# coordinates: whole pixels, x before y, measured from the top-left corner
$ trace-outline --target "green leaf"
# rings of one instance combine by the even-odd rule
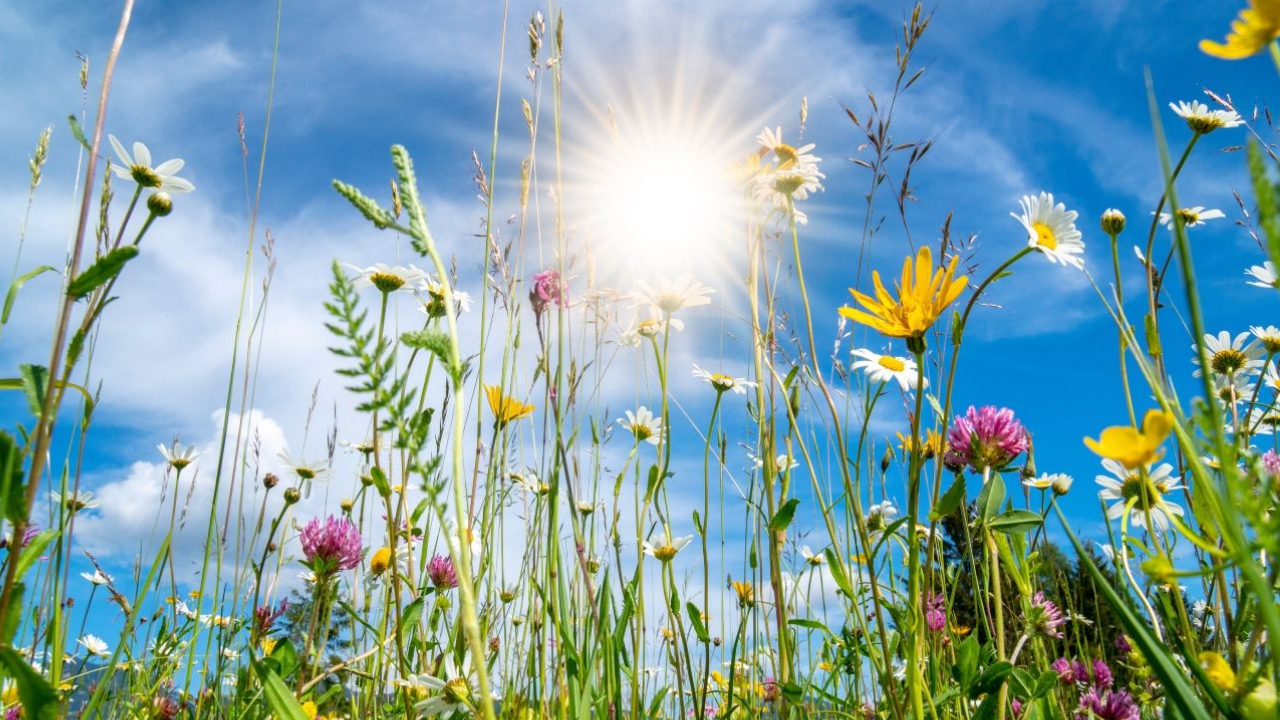
[[[691,624],[699,640],[704,643],[710,643],[710,638],[701,616],[701,611],[692,601],[685,604],[689,614]]]
[[[291,676],[298,666],[296,650],[291,642],[286,638],[282,638],[277,643],[270,656],[278,665],[281,677],[287,677]]]
[[[398,632],[402,640],[406,637],[406,633],[412,633],[417,626],[423,612],[424,606],[424,597],[420,596],[412,601],[409,605],[404,608],[398,630]]]
[[[33,415],[38,417],[42,414],[46,397],[48,381],[48,369],[42,366],[23,363],[19,365],[22,388],[26,397],[30,411]]]
[[[977,499],[977,510],[979,521],[984,524],[998,514],[1006,494],[1004,481],[999,474],[993,474],[983,487]]]
[[[833,634],[825,624],[815,620],[795,618],[797,619],[791,619],[787,622],[793,626],[823,631],[829,634]]]
[[[15,680],[19,697],[26,718],[41,720],[59,717],[59,703],[57,694],[44,678],[35,672],[34,668],[13,649],[9,647],[2,647],[0,651],[0,662]]]
[[[401,336],[401,342],[410,348],[430,351],[447,369],[450,365],[451,347],[450,335],[442,330],[429,328],[425,330],[404,332]]]
[[[72,135],[83,147],[87,151],[93,151],[76,116],[73,114],[68,116],[68,121]]]
[[[940,499],[938,503],[930,512],[930,521],[935,522],[955,512],[963,503],[966,489],[964,477],[958,474],[948,489]]]
[[[7,292],[2,311],[0,311],[0,325],[7,324],[18,293],[26,282],[46,272],[53,271],[57,271],[52,266],[41,266],[15,279],[9,288]]]
[[[258,675],[263,687],[263,693],[269,707],[279,720],[307,720],[307,717],[294,694],[278,675],[272,670],[260,662],[254,665],[255,670]]]
[[[94,290],[119,275],[126,263],[135,258],[140,253],[137,247],[130,245],[111,250],[99,257],[91,266],[82,272],[71,281],[67,289],[67,294],[78,300],[84,298]]]
[[[26,514],[24,490],[20,472],[21,462],[21,454],[12,436],[6,432],[0,432],[0,508],[3,512],[3,517],[12,523]]]
[[[769,524],[769,529],[775,532],[781,532],[787,529],[793,520],[797,508],[800,502],[798,498],[791,498],[782,505],[771,520]]]
[[[28,572],[30,568],[44,553],[49,543],[60,535],[59,531],[47,530],[36,534],[27,545],[23,548],[19,557],[16,577],[20,579]]]
[[[1042,522],[1041,516],[1037,513],[1025,510],[1011,510],[1003,513],[990,520],[987,526],[992,530],[1008,534],[1021,534],[1040,526]]]
[[[380,496],[385,498],[391,496],[391,487],[388,479],[382,470],[376,466],[370,467],[370,474],[374,484]]]
[[[836,555],[832,546],[825,549],[825,555],[827,559],[827,565],[837,586],[848,598],[852,599],[855,597],[853,589],[844,568],[844,565],[840,557]]]
[[[952,669],[952,675],[964,693],[969,693],[977,677],[978,664],[980,659],[981,649],[975,635],[970,635],[965,641],[959,644],[956,653],[956,662]]]
[[[1003,685],[1006,678],[1013,670],[1013,666],[1008,661],[998,661],[988,666],[977,679],[970,692],[970,696],[975,698],[983,694],[994,694]]]

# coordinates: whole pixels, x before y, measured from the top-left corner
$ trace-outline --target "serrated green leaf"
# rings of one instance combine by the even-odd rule
[[[794,519],[795,513],[800,501],[798,498],[791,498],[784,503],[778,510],[770,521],[769,525],[769,529],[775,532],[781,532],[786,530]]]
[[[35,672],[34,668],[13,649],[9,647],[2,647],[0,651],[0,662],[15,681],[19,698],[23,708],[25,717],[40,720],[48,720],[59,716],[60,705],[57,694],[44,678]]]
[[[949,488],[939,500],[938,504],[930,510],[930,520],[934,522],[952,514],[963,504],[966,486],[963,475],[957,474]]]
[[[67,294],[78,300],[84,298],[94,290],[119,275],[126,263],[135,258],[139,253],[138,247],[127,245],[107,252],[101,256],[88,268],[82,272],[71,281],[67,289]]]

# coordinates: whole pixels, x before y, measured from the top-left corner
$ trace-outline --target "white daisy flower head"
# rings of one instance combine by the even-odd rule
[[[716,291],[699,282],[693,281],[687,273],[674,280],[663,278],[657,282],[656,287],[642,280],[637,281],[640,289],[632,293],[633,307],[648,307],[654,317],[669,317],[681,309],[709,304],[710,300],[708,296]]]
[[[1271,354],[1276,354],[1280,353],[1280,328],[1273,326],[1251,326],[1250,331],[1254,336],[1257,342],[1261,344],[1266,353]]]
[[[799,465],[798,461],[785,454],[778,454],[774,460],[773,466],[777,473],[784,473],[789,470],[797,468]],[[765,463],[764,459],[751,454],[749,456],[756,468],[763,468]]]
[[[1189,228],[1205,224],[1207,220],[1224,218],[1225,214],[1221,210],[1215,209],[1207,209],[1202,206],[1183,208],[1177,211],[1177,215],[1184,226]],[[1159,223],[1167,227],[1173,228],[1173,215],[1163,211],[1159,216]]]
[[[1247,282],[1249,285],[1266,288],[1276,288],[1280,286],[1277,282],[1277,269],[1271,261],[1265,261],[1262,265],[1252,266],[1244,272],[1246,275],[1255,279]]]
[[[1082,255],[1085,247],[1081,232],[1075,227],[1075,221],[1079,214],[1075,211],[1068,211],[1063,203],[1055,203],[1053,195],[1042,191],[1038,196],[1024,196],[1020,201],[1022,214],[1011,213],[1023,226],[1028,235],[1028,246],[1044,254],[1053,262],[1069,265],[1083,270],[1084,262]]]
[[[86,490],[73,491],[64,497],[58,492],[50,492],[50,497],[54,502],[64,506],[73,513],[81,510],[97,508],[101,505],[101,500],[94,500],[94,493]]]
[[[191,464],[200,454],[197,450],[194,444],[190,445],[183,449],[180,443],[176,439],[172,446],[168,446],[161,444],[157,446],[160,452],[168,465],[176,471],[181,471]]]
[[[646,540],[641,544],[644,554],[654,557],[664,563],[670,562],[678,552],[692,541],[693,535],[671,538],[670,528],[665,528],[663,537],[656,541]]]
[[[479,688],[477,679],[469,667],[465,669],[459,667],[451,655],[446,655],[438,677],[425,674],[413,676],[412,687],[421,688],[438,693],[415,704],[415,709],[424,716],[438,715],[447,717],[457,712],[475,713],[476,704],[479,699]],[[499,695],[493,694],[491,701],[501,700]]]
[[[287,450],[281,450],[278,454],[278,458],[287,472],[297,477],[303,487],[303,493],[305,497],[310,497],[312,483],[327,479],[330,471],[328,461],[310,461],[301,457],[294,458]]]
[[[1254,389],[1251,375],[1242,373],[1227,375],[1213,375],[1213,383],[1215,394],[1223,403],[1229,406],[1252,398]]]
[[[1241,332],[1233,338],[1228,331],[1222,331],[1216,336],[1206,333],[1204,341],[1211,371],[1218,375],[1236,375],[1240,374],[1251,375],[1261,372],[1263,363],[1262,359],[1264,352],[1261,342],[1255,341],[1249,342],[1250,332]],[[1192,345],[1192,350],[1196,352],[1192,359],[1197,368],[1193,373],[1196,378],[1201,376],[1199,353],[1197,345]]]
[[[1127,469],[1116,461],[1104,459],[1101,464],[1112,475],[1098,475],[1095,480],[1102,488],[1098,497],[1105,502],[1111,502],[1106,512],[1109,519],[1120,519],[1127,515],[1131,524],[1137,528],[1146,528],[1148,515],[1156,530],[1165,531],[1170,527],[1169,517],[1175,515],[1181,517],[1184,511],[1180,506],[1167,500],[1166,496],[1174,490],[1181,489],[1172,473],[1173,467],[1167,463],[1154,467],[1150,465],[1144,471]]]
[[[424,274],[416,289],[421,293],[422,304],[420,310],[430,318],[442,318],[446,316],[445,293],[445,285],[432,275]],[[469,293],[451,287],[457,314],[470,312],[472,305],[472,298]]]
[[[134,181],[140,186],[154,189],[172,194],[188,193],[195,189],[190,181],[176,176],[184,168],[185,162],[182,158],[173,158],[153,167],[151,153],[145,144],[138,142],[133,143],[133,154],[128,153],[123,144],[112,134],[108,138],[121,164],[111,166],[114,173],[121,178]]]
[[[748,387],[752,388],[756,387],[756,383],[742,378],[735,378],[731,376],[719,373],[712,373],[702,368],[695,363],[692,372],[693,376],[709,384],[719,393],[731,391],[737,394],[745,394]]]
[[[86,634],[77,641],[90,655],[98,657],[105,657],[110,655],[110,650],[108,644],[102,639],[92,634]]]
[[[1273,392],[1280,393],[1280,371],[1273,365],[1268,365],[1262,380],[1264,386]]]
[[[112,582],[112,577],[102,572],[101,570],[95,569],[93,573],[84,572],[80,573],[81,577],[95,586],[105,585]]]
[[[1194,132],[1200,134],[1206,134],[1222,128],[1233,128],[1244,124],[1244,120],[1233,110],[1222,109],[1212,110],[1204,103],[1197,101],[1181,101],[1168,104],[1174,113],[1185,120],[1189,128]]]
[[[617,420],[618,424],[632,433],[638,442],[643,441],[655,445],[659,444],[663,432],[662,421],[644,406],[640,406],[634,413],[629,410],[625,411],[625,419],[621,418]]]
[[[871,382],[878,383],[897,382],[903,391],[915,390],[919,378],[918,367],[913,358],[878,354],[868,349],[854,349],[851,354],[859,359],[852,363],[851,369],[864,371]],[[928,388],[927,378],[924,386]]]
[[[1245,422],[1250,433],[1254,435],[1274,435],[1280,431],[1280,408],[1265,406],[1261,404],[1252,408]]]
[[[405,266],[390,266],[383,263],[378,263],[364,268],[348,264],[344,265],[357,273],[352,282],[352,288],[359,289],[373,287],[385,294],[396,292],[413,292],[415,286],[425,278],[425,273],[413,265]]]
[[[1037,477],[1025,479],[1023,483],[1026,487],[1044,490],[1050,490],[1056,495],[1064,495],[1068,493],[1073,483],[1073,478],[1069,475],[1058,473],[1044,473]]]
[[[775,129],[765,128],[756,138],[758,143],[766,150],[774,154],[773,161],[778,168],[785,169],[801,166],[815,166],[822,160],[810,153],[815,147],[813,143],[797,148],[784,142],[780,125]]]
[[[819,566],[825,564],[827,559],[824,553],[820,551],[815,554],[808,545],[803,545],[800,550],[801,555],[808,565],[813,566]]]

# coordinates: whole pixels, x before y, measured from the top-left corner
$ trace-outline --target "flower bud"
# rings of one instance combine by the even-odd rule
[[[279,478],[273,473],[267,473],[263,479],[263,484],[265,488],[270,489],[275,487],[279,482]]]
[[[1101,225],[1102,229],[1106,234],[1114,236],[1123,232],[1126,222],[1126,218],[1124,214],[1116,209],[1107,209],[1103,214],[1101,218]]]
[[[350,498],[343,498],[340,503],[340,507],[344,513],[350,513],[354,506],[354,501]]]
[[[158,217],[164,217],[170,214],[172,210],[172,200],[169,194],[164,192],[156,192],[149,196],[147,203],[147,207],[150,213]]]
[[[300,491],[296,488],[292,487],[285,490],[284,497],[287,504],[295,504],[300,500],[301,496]]]

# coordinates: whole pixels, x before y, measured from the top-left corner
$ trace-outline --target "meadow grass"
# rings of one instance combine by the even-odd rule
[[[489,157],[472,156],[485,223],[467,258],[444,256],[408,150],[391,147],[389,192],[333,181],[335,191],[414,260],[358,268],[334,261],[319,322],[329,330],[342,384],[362,423],[354,474],[336,462],[337,427],[325,430],[323,456],[263,457],[251,420],[276,262],[272,234],[257,235],[276,75],[273,61],[261,146],[251,152],[242,118],[239,132],[250,218],[219,440],[210,452],[175,441],[158,448],[167,468],[155,555],[138,558],[131,582],[116,580],[75,542],[75,518],[98,508],[80,472],[97,407],[92,357],[112,299],[128,293],[135,260],[193,187],[178,161],[157,162],[142,143],[127,145],[106,131],[112,77],[127,35],[133,3],[127,0],[100,82],[96,115],[70,118],[82,161],[66,267],[23,267],[24,216],[0,329],[21,312],[23,286],[62,277],[46,358],[30,358],[0,388],[23,394],[30,412],[0,436],[0,506],[6,525],[0,607],[0,668],[5,719],[71,716],[150,718],[539,718],[804,717],[1005,719],[1278,718],[1280,495],[1280,328],[1209,332],[1188,231],[1223,214],[1178,204],[1178,181],[1207,134],[1258,132],[1226,99],[1166,105],[1147,82],[1163,194],[1137,243],[1144,276],[1135,288],[1120,269],[1127,218],[1109,209],[1095,225],[1109,241],[1110,268],[1086,266],[1080,216],[1047,193],[1026,196],[1014,213],[1026,237],[978,263],[971,238],[912,238],[912,173],[936,142],[894,143],[894,108],[924,74],[913,58],[934,17],[917,4],[903,20],[892,91],[844,110],[870,152],[855,160],[869,178],[849,301],[839,309],[813,303],[806,280],[805,204],[827,179],[814,145],[788,145],[783,128],[765,129],[735,168],[735,264],[746,307],[736,314],[711,305],[717,290],[685,275],[615,291],[594,281],[591,241],[571,233],[563,158],[564,16],[553,3],[527,23],[529,98],[520,103],[528,138],[500,137],[506,33],[501,38]],[[1086,545],[1057,502],[1090,484],[1036,466],[1033,429],[1008,408],[954,404],[967,330],[991,288],[1032,262],[1086,276],[1110,319],[1127,415],[1101,418],[1080,449],[1100,458],[1098,519],[1108,527],[1106,542]],[[743,378],[692,366],[706,401],[682,406],[670,391],[685,320],[720,310],[744,339]],[[1260,296],[1280,288],[1280,191],[1271,147],[1250,138],[1246,157],[1256,205],[1246,216],[1263,258],[1246,272]],[[1205,42],[1202,51],[1228,59],[1277,51],[1280,13],[1261,1],[1243,13],[1225,43]],[[864,276],[887,192],[907,243],[900,277]],[[1177,382],[1165,368],[1173,311],[1195,340],[1197,376]],[[199,574],[180,580],[174,543],[186,521],[203,522]],[[623,355],[651,379],[635,407],[609,408]],[[880,438],[871,419],[881,401],[905,406],[908,430]],[[28,216],[46,164],[52,129],[39,136],[29,167]],[[497,231],[496,186],[518,194],[511,238]],[[498,184],[499,144],[522,145],[519,176]],[[302,512],[319,482],[345,499],[321,513]],[[94,601],[115,603],[119,624],[87,626]],[[460,291],[459,260],[481,268],[478,296]],[[1168,146],[1163,125],[1176,117],[1192,134],[1182,150]],[[196,482],[211,486],[212,508],[188,515]],[[736,475],[730,444],[747,447],[756,467]],[[890,353],[841,345],[854,336],[892,344]],[[318,422],[312,402],[302,436]]]

